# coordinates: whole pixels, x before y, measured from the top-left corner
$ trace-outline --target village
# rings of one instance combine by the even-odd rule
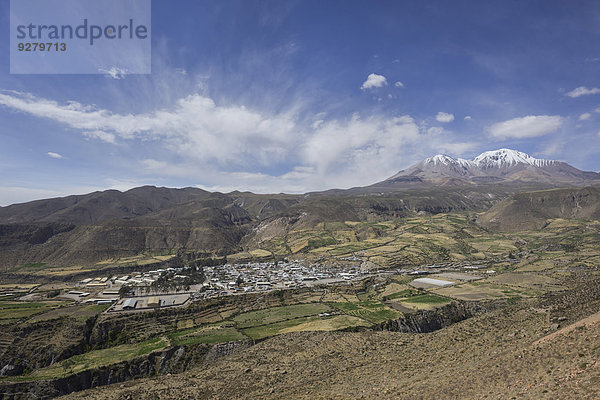
[[[423,275],[459,272],[468,272],[472,278],[480,278],[472,273],[483,269],[483,275],[495,274],[485,264],[478,261],[452,262],[434,264],[405,269],[382,269],[365,268],[367,262],[359,256],[353,255],[323,262],[309,262],[303,259],[259,262],[229,263],[222,265],[198,267],[194,266],[171,267],[146,271],[133,272],[126,275],[95,277],[88,277],[70,285],[68,289],[62,291],[58,297],[73,300],[79,303],[109,305],[107,312],[123,312],[140,311],[166,307],[180,307],[190,302],[242,294],[314,287],[326,285],[348,285],[373,276],[392,274],[402,274],[413,279],[413,286],[422,288],[444,286],[451,283],[422,279]],[[467,280],[457,275],[446,275],[456,281]],[[25,296],[35,296],[34,288]]]
[[[496,271],[489,269],[489,264],[478,261],[448,262],[419,266],[412,268],[379,269],[365,268],[369,263],[358,254],[350,256],[312,262],[303,259],[274,261],[235,263],[203,267],[193,266],[170,267],[144,271],[132,272],[124,275],[89,277],[67,284],[56,297],[72,300],[77,303],[107,305],[107,312],[122,312],[141,311],[167,307],[179,307],[195,301],[201,301],[214,298],[272,291],[319,287],[327,285],[350,285],[370,277],[394,274],[404,275],[411,279],[411,286],[424,289],[454,285],[453,282],[468,281],[495,274]],[[27,289],[10,289],[0,292],[0,296],[16,297],[22,300],[39,300],[35,284]],[[425,275],[435,275],[439,278],[449,278],[450,282],[422,277]]]
[[[286,261],[277,262],[254,262],[202,267],[182,267],[151,270],[146,272],[134,272],[127,275],[108,277],[85,278],[78,282],[76,289],[70,290],[61,296],[84,303],[111,304],[109,311],[125,311],[164,307],[181,306],[190,301],[198,301],[211,298],[248,293],[300,288],[319,285],[342,284],[372,274],[365,271],[361,273],[359,264],[346,264],[332,266],[323,264],[309,264],[302,260]]]

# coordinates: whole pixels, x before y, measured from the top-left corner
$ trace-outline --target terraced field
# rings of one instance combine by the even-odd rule
[[[0,320],[13,320],[26,318],[36,314],[40,314],[55,308],[65,305],[65,302],[56,301],[40,302],[24,302],[4,301],[0,301]]]
[[[117,346],[106,349],[92,351],[63,360],[48,367],[37,370],[28,375],[8,378],[12,381],[23,381],[53,379],[75,374],[89,369],[101,367],[136,358],[164,348],[169,345],[169,341],[165,338],[158,337],[150,340],[138,343]]]
[[[208,325],[174,332],[169,335],[174,345],[190,345],[202,343],[209,344],[242,340],[246,338],[245,336],[232,326],[228,326],[228,324],[219,324],[215,325]]]
[[[402,315],[399,311],[394,310],[375,300],[368,300],[355,303],[332,303],[332,306],[349,315],[360,318],[375,324],[388,320],[397,318]]]

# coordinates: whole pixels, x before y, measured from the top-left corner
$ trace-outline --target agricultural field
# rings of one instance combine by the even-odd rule
[[[296,318],[296,319],[283,321],[275,323],[247,328],[242,330],[244,334],[253,339],[262,339],[267,337],[289,332],[310,331],[328,331],[337,330],[349,327],[358,326],[370,326],[371,324],[359,318],[343,315],[345,316],[327,316],[321,317],[317,316]]]
[[[216,324],[193,328],[174,332],[169,335],[173,344],[178,345],[189,345],[202,343],[209,344],[241,340],[247,338],[245,336],[232,326],[228,326],[228,324]]]
[[[346,314],[352,316],[357,317],[375,324],[383,322],[390,319],[395,319],[402,315],[401,313],[375,300],[368,300],[355,303],[332,303],[332,306]]]
[[[254,311],[238,315],[232,319],[240,329],[279,322],[304,317],[311,316],[331,311],[331,307],[326,304],[320,303],[310,303],[306,304],[299,304],[287,306],[269,308],[264,310]]]
[[[268,240],[260,244],[261,248],[274,254],[297,254],[304,253],[309,256],[340,257],[358,255],[374,264],[376,268],[411,266],[442,261],[481,260],[520,251],[513,237],[487,231],[473,223],[469,216],[456,214],[441,214],[433,216],[414,217],[376,223],[368,222],[323,223],[317,224],[314,228],[288,232],[286,236]],[[244,257],[250,257],[251,253],[245,252]]]
[[[24,302],[4,301],[0,301],[0,321],[5,320],[17,320],[30,317],[36,314],[40,314],[60,307],[66,304],[66,302],[57,301],[39,302]]]
[[[369,322],[356,317],[345,315],[335,315],[333,316],[316,318],[292,327],[281,330],[279,333],[283,333],[305,331],[333,331],[353,327],[362,326],[367,327],[371,325]]]
[[[432,293],[458,300],[469,301],[473,301],[490,300],[506,298],[523,298],[532,297],[537,295],[540,293],[530,290],[524,290],[491,283],[477,282],[472,283],[466,283],[449,287],[434,289],[431,290]]]
[[[71,317],[80,321],[84,321],[99,314],[107,309],[108,305],[87,304],[86,305],[55,308],[43,313],[35,315],[27,320],[27,323],[32,323],[64,317]]]
[[[0,290],[14,289],[21,290],[30,290],[39,286],[39,284],[33,283],[34,284],[24,283],[9,283],[7,284],[0,284]]]
[[[449,303],[452,301],[448,298],[444,297],[433,294],[427,293],[423,293],[409,296],[398,302],[403,306],[407,307],[411,309],[420,310],[429,310]]]
[[[98,273],[105,269],[120,267],[133,267],[138,266],[142,267],[156,263],[161,263],[169,260],[175,257],[175,255],[146,255],[142,254],[137,256],[113,259],[101,261],[91,265],[51,265],[44,263],[30,263],[10,268],[7,272],[31,276],[39,276],[40,278],[49,277],[67,277],[74,274]]]
[[[559,291],[565,288],[558,280],[546,275],[524,272],[520,273],[514,272],[509,272],[492,277],[487,280],[487,282],[534,291],[532,292],[542,294],[540,293],[551,291]]]
[[[106,349],[90,351],[81,355],[77,355],[44,368],[35,371],[30,374],[15,378],[11,377],[6,379],[22,381],[53,379],[75,374],[89,369],[102,367],[133,359],[167,347],[170,343],[166,338],[158,337],[139,343],[121,345]]]

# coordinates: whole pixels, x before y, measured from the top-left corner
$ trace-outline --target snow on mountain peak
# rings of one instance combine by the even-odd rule
[[[508,149],[498,149],[500,150],[487,151],[477,156],[473,161],[478,167],[499,167],[510,166],[520,164],[526,164],[539,167],[554,163],[554,161],[541,159],[537,159],[525,153],[519,151]]]
[[[538,167],[548,166],[556,162],[554,161],[535,158],[525,153],[515,150],[502,148],[497,150],[483,152],[472,160],[468,160],[460,158],[454,158],[446,155],[440,154],[424,159],[423,164],[435,167],[446,166],[457,166],[468,169],[475,168],[485,168],[487,169],[496,167],[501,168],[509,167],[521,164],[530,165]]]
[[[457,164],[461,166],[472,166],[473,162],[471,161],[460,158],[455,158],[445,155],[439,154],[432,157],[426,158],[422,163],[427,164],[439,165],[437,164],[450,165]]]
[[[426,158],[424,161],[425,164],[442,164],[447,165],[453,163],[454,163],[455,160],[451,157],[446,155],[439,154],[432,157]]]

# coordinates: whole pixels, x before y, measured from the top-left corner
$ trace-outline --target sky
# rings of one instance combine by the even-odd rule
[[[213,191],[247,190],[259,193],[295,193],[367,185],[380,181],[424,158],[438,154],[470,159],[484,151],[510,147],[537,157],[565,161],[580,169],[600,172],[600,1],[509,0],[485,1],[357,1],[153,0],[151,25],[152,73],[131,75],[114,68],[102,74],[10,75],[9,29],[0,29],[0,206],[37,199],[109,189],[125,190],[142,185],[177,187],[191,186]],[[9,0],[0,0],[0,25],[9,26]]]

